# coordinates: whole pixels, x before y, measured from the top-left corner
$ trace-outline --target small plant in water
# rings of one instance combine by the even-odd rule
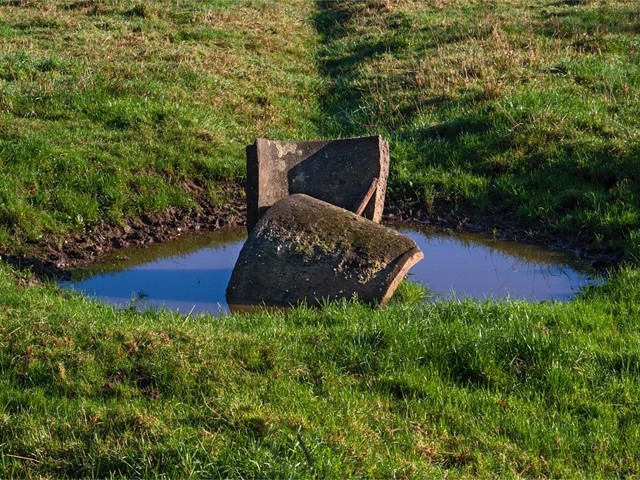
[[[395,303],[401,303],[409,305],[417,305],[434,296],[433,292],[429,291],[427,287],[419,283],[408,280],[403,280],[398,287],[393,297],[392,301]]]

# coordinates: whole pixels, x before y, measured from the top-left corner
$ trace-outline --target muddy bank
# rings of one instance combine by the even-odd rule
[[[624,259],[624,253],[620,251],[615,251],[594,245],[590,242],[580,238],[569,239],[562,235],[550,233],[542,226],[538,229],[531,225],[524,226],[501,216],[494,216],[458,208],[454,208],[450,205],[440,205],[433,214],[417,202],[397,200],[388,202],[383,219],[385,223],[392,225],[405,225],[415,228],[435,228],[445,231],[479,233],[489,234],[501,239],[539,246],[552,250],[571,252],[577,257],[598,272],[603,274],[619,265]]]
[[[244,189],[239,183],[230,182],[219,185],[226,199],[223,205],[213,204],[201,193],[203,189],[193,186],[191,193],[201,207],[196,211],[174,208],[164,212],[126,220],[123,226],[103,225],[94,226],[83,233],[66,238],[53,238],[29,247],[28,253],[18,254],[7,252],[1,253],[2,259],[16,267],[29,270],[40,277],[68,278],[71,269],[93,262],[109,251],[134,245],[145,245],[170,240],[188,232],[203,230],[213,230],[226,226],[238,226],[246,224],[246,201]],[[422,229],[435,228],[447,231],[488,233],[504,239],[543,246],[555,250],[571,251],[601,273],[622,261],[622,253],[605,251],[579,239],[573,240],[547,234],[543,230],[537,231],[531,227],[524,231],[522,226],[504,219],[478,215],[469,211],[455,210],[444,204],[433,213],[428,211],[418,203],[388,199],[383,218],[383,223],[409,226]]]
[[[1,256],[3,260],[20,269],[28,269],[40,277],[68,278],[71,269],[93,262],[109,251],[135,245],[145,245],[170,240],[188,232],[203,230],[213,230],[227,226],[237,226],[245,224],[246,206],[244,190],[238,183],[229,182],[217,185],[226,201],[222,204],[213,204],[204,194],[204,188],[191,184],[189,190],[200,207],[196,210],[172,208],[165,212],[146,215],[136,218],[126,219],[123,225],[113,225],[103,224],[90,227],[84,232],[65,238],[49,238],[41,243],[27,246],[28,253],[20,254],[2,251]]]

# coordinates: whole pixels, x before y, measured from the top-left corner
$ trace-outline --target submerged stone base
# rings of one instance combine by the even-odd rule
[[[423,258],[422,253],[411,238],[341,208],[303,194],[294,194],[275,203],[253,229],[238,258],[226,294],[227,301],[233,311],[242,311],[253,306],[288,307],[304,302],[310,305],[319,305],[326,300],[357,297],[362,302],[385,306],[411,266]]]

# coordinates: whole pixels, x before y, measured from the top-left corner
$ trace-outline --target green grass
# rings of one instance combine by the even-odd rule
[[[4,175],[0,188],[0,246],[9,249],[50,236],[81,232],[103,222],[113,224],[144,213],[161,212],[172,206],[195,210],[203,202],[217,202],[215,184],[223,179],[238,182],[244,175],[244,146],[257,136],[308,138],[317,136],[315,124],[317,103],[313,95],[318,80],[316,64],[310,62],[317,35],[308,19],[312,5],[300,0],[289,2],[251,1],[180,2],[160,1],[147,4],[127,1],[44,2],[0,3],[0,165]],[[188,188],[194,183],[205,188],[204,198],[195,198]]]
[[[103,306],[46,286],[20,286],[14,274],[4,267],[0,274],[3,322],[0,327],[0,475],[6,478],[139,476],[276,478],[415,477],[450,475],[599,478],[637,475],[640,467],[640,403],[638,377],[640,370],[640,276],[634,270],[624,270],[607,284],[568,304],[448,302],[412,306],[399,301],[383,312],[358,305],[334,304],[321,311],[297,309],[287,314],[187,318],[171,313],[142,313]]]
[[[432,212],[491,216],[498,225],[514,225],[523,232],[580,239],[594,248],[624,253],[631,263],[566,305],[552,303],[448,301],[423,305],[424,292],[413,284],[402,284],[392,305],[383,312],[356,304],[336,303],[317,311],[298,308],[286,314],[184,317],[174,313],[117,310],[37,282],[27,274],[0,264],[0,478],[122,477],[366,478],[465,477],[604,478],[640,476],[640,373],[639,170],[639,8],[635,2],[618,0],[480,2],[439,0],[289,1],[245,0],[131,2],[126,0],[36,1],[0,2],[0,248],[14,254],[34,243],[86,231],[103,222],[115,225],[144,212],[163,212],[170,206],[193,210],[216,201],[219,184],[243,180],[244,146],[258,136],[297,139],[383,133],[392,145],[391,199],[417,203]],[[203,186],[210,198],[193,194],[193,185]]]
[[[640,41],[640,8],[636,1],[608,1],[552,2],[548,0],[499,2],[384,0],[320,2],[316,23],[324,38],[321,66],[331,80],[322,102],[326,117],[321,130],[328,136],[382,132],[392,142],[391,196],[419,203],[432,212],[450,211],[492,216],[497,226],[515,223],[521,230],[582,240],[598,247],[625,254],[635,260],[639,252],[640,161]]]

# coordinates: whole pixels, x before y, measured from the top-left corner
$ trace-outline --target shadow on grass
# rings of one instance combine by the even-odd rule
[[[600,35],[604,33],[637,35],[640,31],[640,7],[634,7],[616,8],[612,6],[607,6],[595,8],[589,8],[591,2],[580,0],[563,0],[550,5],[560,9],[551,11],[545,9],[540,13],[541,33],[554,38],[581,37],[588,35]]]
[[[554,69],[528,72],[540,82],[512,84],[494,94],[483,88],[481,79],[472,83],[477,86],[450,94],[423,90],[411,68],[412,62],[435,55],[434,42],[441,47],[464,40],[482,40],[491,32],[478,26],[462,31],[471,25],[472,14],[446,27],[426,24],[421,12],[394,11],[372,12],[369,3],[353,1],[317,1],[316,27],[324,39],[324,48],[317,62],[329,85],[320,98],[323,117],[319,128],[325,138],[381,134],[391,141],[392,160],[389,190],[391,200],[407,200],[492,218],[492,222],[518,228],[590,243],[597,241],[601,247],[619,252],[627,248],[631,232],[640,229],[640,143],[625,144],[612,118],[632,114],[629,106],[598,86],[573,81],[570,75],[557,75]],[[582,68],[589,69],[589,43],[604,35],[618,35],[611,43],[624,45],[626,36],[639,30],[640,13],[632,7],[596,9],[579,3],[534,10],[533,36],[560,38],[579,55],[574,62],[587,62]],[[638,88],[631,80],[638,71],[622,59],[625,72],[620,74],[621,92]],[[610,82],[596,69],[593,82]],[[588,92],[593,93],[590,105],[580,99]],[[598,105],[603,114],[594,117],[592,102]],[[607,67],[608,56],[598,57],[598,62]]]
[[[330,80],[328,89],[321,94],[320,103],[324,116],[319,129],[325,137],[346,137],[385,133],[392,136],[391,131],[399,126],[410,123],[412,118],[425,108],[437,107],[446,109],[469,105],[479,100],[476,95],[463,99],[454,99],[444,94],[428,97],[418,96],[410,101],[389,105],[394,92],[416,88],[415,79],[403,72],[384,72],[384,85],[393,85],[390,91],[372,92],[367,83],[362,81],[362,70],[372,61],[383,56],[401,57],[413,47],[404,35],[395,35],[396,30],[412,27],[402,14],[395,14],[385,21],[386,25],[385,33],[354,39],[349,23],[360,15],[376,15],[365,2],[317,0],[318,12],[315,18],[316,29],[323,36],[325,48],[318,61],[321,73]],[[423,26],[422,30],[428,28],[430,40],[420,46],[420,51],[450,43],[457,43],[470,36],[481,38],[490,32],[463,33],[451,31],[451,27]]]

